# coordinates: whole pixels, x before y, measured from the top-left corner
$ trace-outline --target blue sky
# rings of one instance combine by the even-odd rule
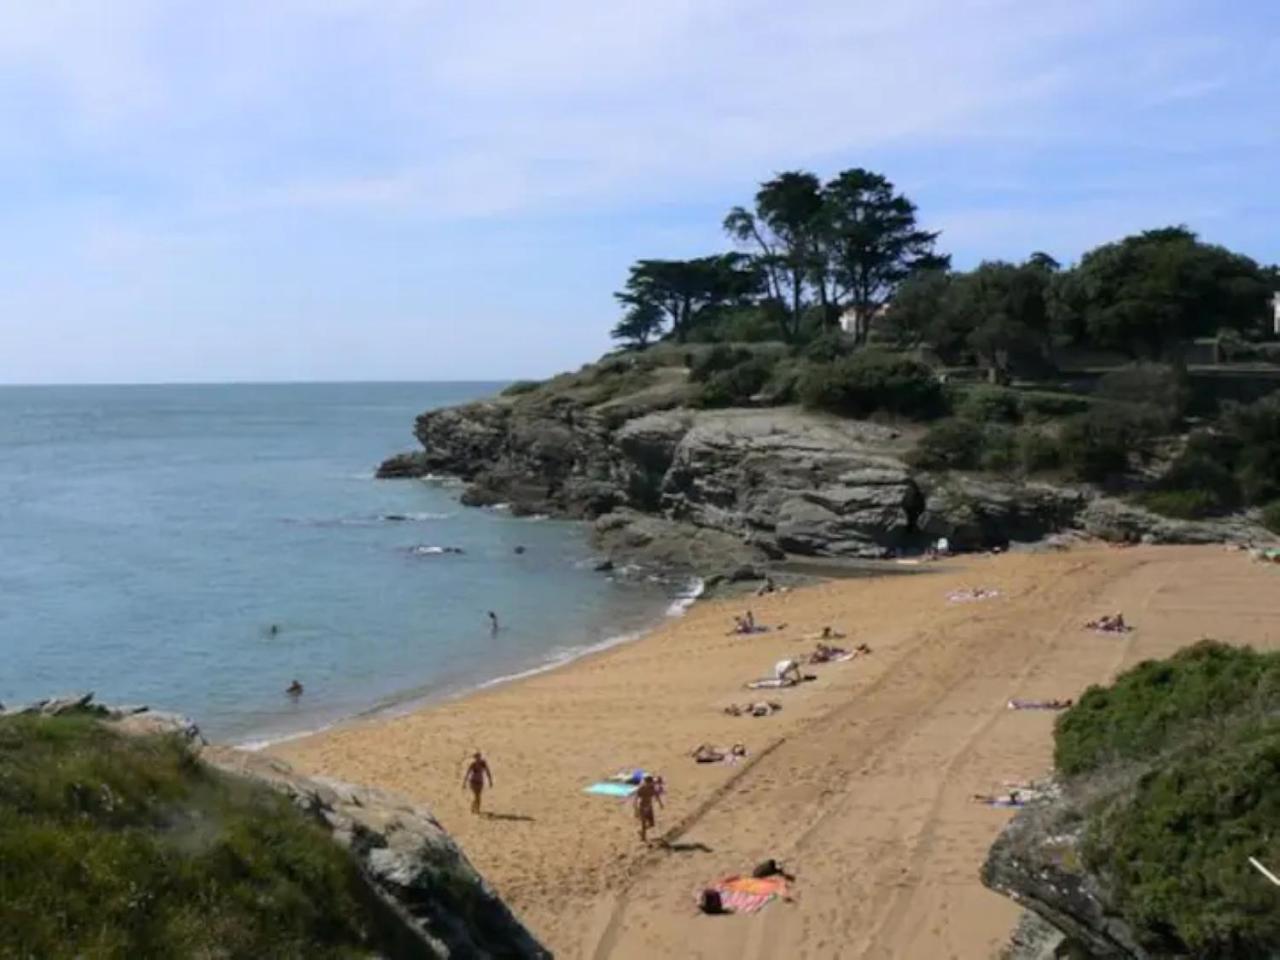
[[[1178,222],[1268,263],[1280,260],[1280,4],[1270,0],[684,0],[559,0],[456,3],[439,0],[0,0],[0,382],[503,378],[541,375],[579,364],[603,351],[616,311],[611,295],[636,257],[700,255],[726,246],[719,221],[773,171],[803,167],[825,175],[856,164],[884,172],[915,200],[958,266],[1045,249],[1063,260],[1129,231]]]

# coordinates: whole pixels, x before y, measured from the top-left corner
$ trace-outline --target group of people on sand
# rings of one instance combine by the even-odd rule
[[[1104,615],[1094,620],[1088,621],[1085,625],[1086,629],[1107,633],[1128,633],[1132,628],[1126,623],[1122,613],[1117,613]]]

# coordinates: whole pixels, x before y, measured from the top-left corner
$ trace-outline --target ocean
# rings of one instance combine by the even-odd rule
[[[569,659],[582,651],[634,635],[679,605],[677,584],[615,581],[595,571],[584,528],[579,524],[462,507],[449,481],[376,481],[373,472],[383,456],[415,446],[410,430],[418,412],[494,393],[499,383],[0,387],[0,702],[9,705],[72,691],[93,691],[103,703],[138,703],[188,713],[213,740],[259,742],[318,728],[341,719],[452,694]],[[296,701],[283,692],[295,677],[306,690]],[[493,610],[502,628],[492,635],[486,614]]]

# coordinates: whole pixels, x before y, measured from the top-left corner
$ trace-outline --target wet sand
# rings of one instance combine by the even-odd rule
[[[1040,776],[1051,766],[1052,712],[1007,710],[1008,698],[1069,698],[1143,659],[1164,656],[1205,636],[1267,648],[1280,647],[1280,571],[1219,547],[1088,547],[1065,553],[966,558],[930,565],[920,575],[835,581],[771,597],[707,602],[638,640],[550,672],[402,716],[355,724],[277,746],[274,751],[305,770],[390,788],[430,807],[478,867],[538,936],[562,958],[982,958],[1000,950],[1017,915],[1015,905],[983,888],[976,877],[987,848],[1011,813],[971,803],[970,795]],[[717,876],[744,871],[771,856],[798,875],[794,903],[775,902],[755,916],[701,917],[694,908],[694,891]],[[669,791],[657,822],[664,845],[641,846],[627,802],[581,793],[590,782],[629,765],[663,773]],[[813,649],[808,636],[829,623],[847,633],[841,645],[868,643],[872,655],[808,668],[818,679],[787,691],[746,691],[744,682],[770,673],[775,660]],[[461,783],[467,756],[478,747],[491,759],[497,787],[485,796],[488,817],[472,817]],[[702,742],[747,745],[751,756],[739,765],[697,765],[687,754]],[[1118,609],[1136,629],[1127,635],[1099,635],[1081,628],[1084,620]],[[784,709],[768,718],[728,717],[722,707],[755,699],[780,701]],[[733,615],[750,606],[758,622],[787,628],[753,636],[726,635]],[[947,594],[975,585],[999,590],[999,597],[952,603]]]

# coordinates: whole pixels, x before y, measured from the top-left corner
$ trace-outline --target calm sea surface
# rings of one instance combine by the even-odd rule
[[[393,451],[412,448],[412,421],[420,411],[493,393],[498,383],[0,388],[0,702],[11,703],[74,690],[94,690],[103,702],[137,702],[188,712],[215,738],[245,740],[288,734],[376,708],[455,691],[546,664],[651,624],[673,600],[671,585],[614,583],[591,571],[591,554],[579,526],[460,507],[456,488],[437,482],[372,480],[377,461]],[[295,704],[282,691],[295,676],[307,690]],[[495,610],[504,628],[491,637],[485,613]],[[460,546],[462,554],[431,554],[414,548]]]

